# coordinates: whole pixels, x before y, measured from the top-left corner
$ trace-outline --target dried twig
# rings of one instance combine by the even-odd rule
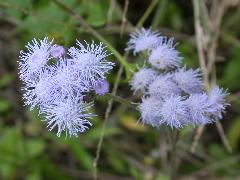
[[[214,65],[216,61],[216,55],[217,45],[218,39],[220,35],[220,27],[221,21],[226,10],[228,6],[233,5],[225,0],[220,1],[222,2],[213,1],[211,8],[210,16],[209,17],[204,2],[205,1],[193,0],[194,14],[195,25],[196,39],[197,46],[199,58],[201,69],[202,67],[205,89],[209,90],[212,85],[210,82],[215,84],[216,78],[215,66]],[[231,153],[231,148],[229,144],[222,126],[217,120],[216,124],[218,132],[227,150]],[[193,144],[191,148],[191,152],[194,152],[200,138],[204,130],[204,126],[200,126],[197,130],[194,139]],[[204,20],[203,24],[206,26],[204,31],[200,16],[205,17]],[[203,40],[209,38],[208,43],[204,43]],[[201,6],[204,12],[205,13],[201,13]],[[211,80],[209,83],[210,74],[211,76]],[[206,52],[203,51],[206,50]]]

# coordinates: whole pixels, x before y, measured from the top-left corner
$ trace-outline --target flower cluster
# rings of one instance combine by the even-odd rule
[[[161,36],[159,32],[148,29],[141,28],[130,35],[130,40],[128,44],[127,50],[133,50],[134,54],[144,51],[148,53],[147,65],[144,65],[144,67],[140,68],[138,72],[134,73],[132,80],[130,81],[131,89],[135,92],[133,93],[140,92],[143,96],[142,101],[138,107],[141,114],[141,119],[143,123],[158,127],[161,125],[167,125],[173,128],[180,128],[186,125],[195,125],[193,126],[214,122],[214,120],[222,118],[222,113],[228,104],[225,100],[227,93],[223,89],[216,86],[208,93],[204,92],[203,82],[202,82],[200,69],[192,70],[194,69],[186,69],[182,62],[183,59],[175,46],[173,38],[168,38],[164,36]]]
[[[54,44],[53,40],[49,41],[48,37],[41,40],[37,40],[35,39],[26,45],[27,51],[20,51],[19,70],[19,76],[23,83],[23,98],[26,105],[30,106],[30,110],[38,108],[39,112],[47,123],[49,130],[57,128],[57,134],[59,137],[64,130],[67,136],[77,136],[78,133],[86,131],[92,124],[89,120],[95,115],[88,112],[93,104],[85,101],[87,94],[92,91],[99,95],[103,95],[109,91],[109,85],[105,78],[106,74],[112,69],[114,64],[105,59],[108,55],[102,43],[98,44],[92,43],[84,45],[77,40],[76,46],[68,49],[66,54],[64,47]]]

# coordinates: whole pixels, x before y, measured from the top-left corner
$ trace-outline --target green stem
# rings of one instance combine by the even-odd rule
[[[112,93],[108,93],[104,96],[108,97],[108,98],[121,103],[122,104],[123,104],[130,107],[134,109],[136,109],[136,105],[133,104],[129,101],[128,100],[116,95]]]
[[[138,22],[136,26],[137,27],[141,27],[146,20],[152,12],[155,7],[157,4],[159,0],[153,0],[151,4],[149,5],[147,9],[144,13],[143,15]]]

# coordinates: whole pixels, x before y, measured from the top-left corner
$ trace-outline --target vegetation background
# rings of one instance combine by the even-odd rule
[[[138,26],[151,27],[159,30],[162,34],[174,37],[179,43],[177,47],[180,51],[188,68],[204,67],[201,62],[210,62],[209,73],[204,72],[208,87],[216,83],[225,88],[231,93],[228,100],[231,104],[221,123],[212,124],[204,128],[185,128],[181,130],[181,138],[177,147],[177,159],[178,179],[240,179],[240,156],[239,152],[240,132],[240,15],[240,3],[236,0],[104,0],[0,0],[0,179],[25,179],[29,180],[48,179],[92,179],[98,168],[98,178],[106,180],[128,179],[165,180],[169,179],[167,171],[167,155],[168,145],[165,137],[161,130],[138,124],[139,113],[123,103],[112,101],[107,97],[95,97],[95,111],[99,116],[93,120],[94,126],[86,133],[80,134],[78,138],[57,138],[54,132],[49,132],[36,111],[30,112],[28,108],[22,105],[20,82],[17,73],[17,64],[19,52],[27,42],[34,38],[42,38],[47,35],[66,47],[73,45],[76,39],[90,41],[102,41],[109,47],[110,57],[117,65],[108,77],[114,94],[135,102],[139,102],[139,96],[133,96],[128,83],[132,73],[136,68],[136,64],[143,65],[144,57],[134,57],[124,52],[130,33]],[[100,140],[103,140],[98,149],[100,156],[96,164],[96,150]],[[196,146],[195,151],[190,150],[194,141]],[[196,142],[196,133],[201,135]],[[110,113],[105,113],[106,109],[110,110]]]

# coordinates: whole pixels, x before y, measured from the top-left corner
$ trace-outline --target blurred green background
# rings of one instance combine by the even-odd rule
[[[152,27],[159,30],[165,35],[172,36],[179,42],[178,47],[188,67],[195,68],[199,67],[194,31],[193,1],[186,0],[98,0],[0,0],[0,179],[25,179],[29,180],[48,179],[92,179],[93,167],[93,161],[98,141],[101,134],[105,111],[108,104],[106,97],[95,97],[95,112],[99,116],[92,121],[94,125],[88,132],[80,134],[78,138],[57,138],[54,132],[49,132],[44,122],[38,116],[38,111],[30,112],[28,107],[24,107],[21,97],[21,83],[18,78],[17,71],[17,62],[20,49],[24,49],[25,44],[32,39],[47,36],[55,39],[57,43],[68,47],[74,44],[76,39],[90,41],[99,39],[76,18],[73,12],[82,17],[87,25],[91,27],[110,43],[122,56],[130,34],[145,12],[146,19],[142,19],[144,27]],[[228,152],[223,144],[215,125],[209,125],[205,130],[195,153],[190,153],[190,148],[196,129],[184,128],[181,134],[181,140],[178,150],[178,179],[240,179],[240,156],[239,152],[240,132],[240,22],[240,3],[236,3],[225,11],[220,27],[220,33],[217,45],[216,66],[217,83],[228,90],[232,94],[227,98],[231,104],[222,122],[225,133],[233,152]],[[138,112],[128,108],[124,105],[114,102],[107,125],[98,167],[99,171],[99,179],[109,180],[122,179],[152,179],[165,180],[169,179],[164,170],[164,166],[162,150],[165,145],[161,142],[162,136],[160,130],[137,124],[139,116]],[[124,72],[121,78],[117,92],[119,96],[138,102],[140,97],[133,96],[128,83],[129,79],[128,71],[124,67]],[[120,64],[114,53],[109,58],[117,64],[108,78],[112,86],[115,81]],[[133,69],[136,64],[143,64],[144,57],[134,57],[130,55],[127,59]],[[206,1],[206,8],[212,3],[217,3],[221,1],[220,0]]]

